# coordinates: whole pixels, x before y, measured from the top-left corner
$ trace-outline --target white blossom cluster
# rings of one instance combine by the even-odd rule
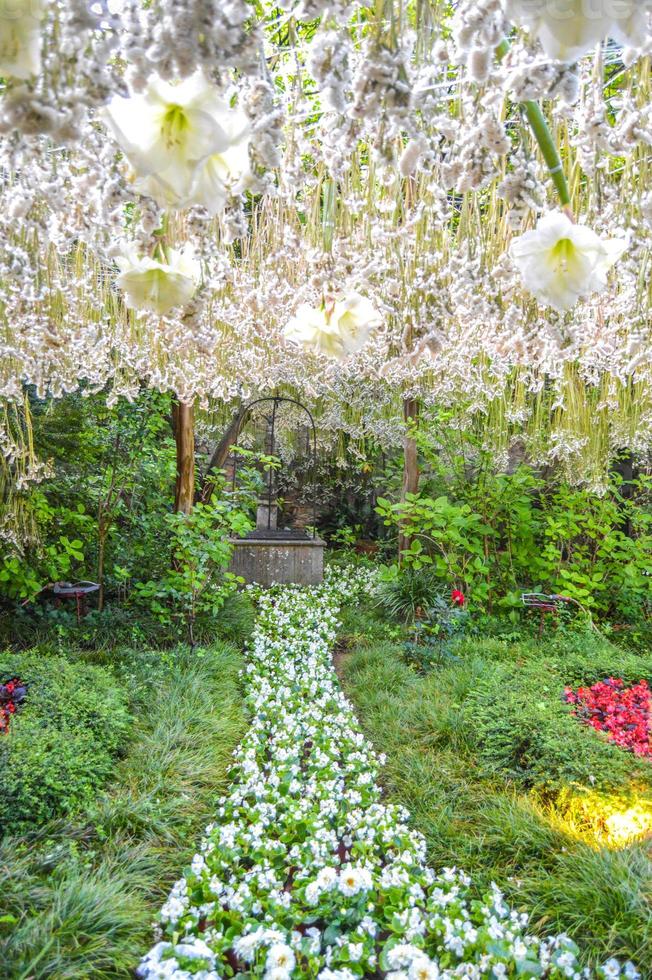
[[[259,592],[259,615],[246,670],[247,696],[252,725],[236,753],[230,794],[219,803],[216,817],[184,877],[175,884],[160,914],[164,936],[143,959],[137,973],[144,980],[213,980],[236,973],[273,980],[307,977],[322,980],[348,980],[371,975],[397,980],[451,980],[457,978],[532,976],[576,979],[590,974],[578,966],[577,948],[566,935],[540,940],[527,934],[527,916],[510,909],[495,885],[482,900],[470,900],[468,876],[455,869],[432,870],[426,865],[425,840],[411,829],[405,808],[383,803],[377,781],[379,764],[339,687],[330,654],[338,631],[338,606],[374,586],[373,570],[333,569],[322,586],[305,590],[287,586]],[[622,969],[613,959],[595,976],[633,980],[639,975],[630,963]]]
[[[0,400],[21,403],[25,383],[54,398],[79,387],[134,398],[144,384],[204,405],[283,385],[314,401],[350,393],[338,414],[344,425],[352,395],[378,430],[390,424],[382,414],[396,392],[484,413],[518,379],[533,399],[544,385],[555,389],[562,410],[575,404],[568,375],[588,389],[605,391],[614,447],[648,448],[652,439],[651,276],[652,199],[648,190],[652,131],[649,66],[651,3],[624,1],[580,34],[581,52],[553,50],[546,1],[492,0],[432,5],[305,0],[253,4],[240,0],[81,0],[26,4],[15,0],[24,16],[0,20],[0,170]],[[609,276],[582,266],[562,312],[542,300],[534,261],[523,275],[510,244],[558,207],[548,171],[527,124],[523,101],[540,100],[572,191],[574,216],[603,240],[628,243]],[[338,344],[354,355],[335,365],[283,338],[302,306],[312,310],[311,331],[331,298],[344,302],[358,295],[378,312],[378,326],[363,346]],[[212,106],[192,104],[198,141],[176,131],[174,110],[161,123],[173,149],[150,138],[156,111],[201,76]],[[571,457],[586,436],[569,422],[556,427],[558,446],[537,449]],[[137,146],[139,129],[115,113],[139,105],[143,146]],[[333,213],[324,213],[325,183],[334,184]],[[636,384],[636,414],[621,406]],[[369,415],[369,391],[378,393],[379,411]],[[211,135],[206,159],[192,150]],[[222,133],[238,118],[238,132]],[[496,53],[509,36],[510,50]]]

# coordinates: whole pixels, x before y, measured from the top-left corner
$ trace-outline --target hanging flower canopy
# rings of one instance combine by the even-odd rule
[[[2,341],[0,396],[7,406],[22,404],[25,384],[54,397],[78,387],[133,397],[145,384],[202,404],[283,384],[327,407],[331,425],[383,424],[406,394],[458,408],[464,419],[481,414],[503,446],[517,428],[527,435],[531,457],[577,462],[596,480],[613,447],[648,452],[652,439],[651,291],[652,1],[462,0],[453,4],[432,0],[302,0],[271,4],[257,0],[65,0],[27,4],[17,0],[0,8],[0,92]]]

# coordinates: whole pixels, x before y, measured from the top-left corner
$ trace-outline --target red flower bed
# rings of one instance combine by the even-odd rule
[[[10,719],[25,698],[27,691],[26,684],[22,682],[19,678],[14,678],[0,685],[0,734],[6,734],[9,729]]]
[[[623,679],[609,678],[590,687],[581,687],[575,692],[570,688],[565,688],[565,701],[575,706],[574,714],[595,729],[606,733],[608,738],[620,747],[643,757],[652,757],[651,730],[651,693],[647,682],[643,680],[629,688],[625,688]]]

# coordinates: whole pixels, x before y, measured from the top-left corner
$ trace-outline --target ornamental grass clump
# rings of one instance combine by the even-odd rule
[[[278,588],[259,595],[259,617],[246,668],[251,727],[236,753],[230,794],[219,802],[216,816],[190,866],[173,888],[161,912],[162,939],[145,956],[137,972],[142,979],[200,977],[211,980],[235,973],[275,980],[303,977],[338,980],[374,975],[396,980],[450,980],[454,977],[506,976],[589,977],[589,970],[579,968],[577,946],[564,934],[541,940],[527,934],[527,915],[509,908],[497,886],[491,886],[482,900],[470,900],[470,878],[452,867],[436,872],[427,866],[425,840],[411,829],[406,809],[383,802],[377,780],[379,764],[338,685],[330,653],[338,631],[338,607],[345,599],[370,590],[372,571],[332,568],[325,584],[310,590]],[[638,978],[635,968],[610,960],[595,976]]]

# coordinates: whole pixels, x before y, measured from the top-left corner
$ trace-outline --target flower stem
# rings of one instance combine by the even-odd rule
[[[559,153],[544,115],[539,104],[532,100],[527,100],[522,103],[527,118],[541,151],[564,210],[570,211],[570,193]],[[496,55],[499,61],[506,55],[510,47],[510,43],[505,37],[496,49]]]
[[[561,204],[564,208],[570,205],[570,195],[568,185],[564,174],[560,157],[544,115],[538,103],[529,100],[523,103],[526,115],[539,146],[560,199]]]

